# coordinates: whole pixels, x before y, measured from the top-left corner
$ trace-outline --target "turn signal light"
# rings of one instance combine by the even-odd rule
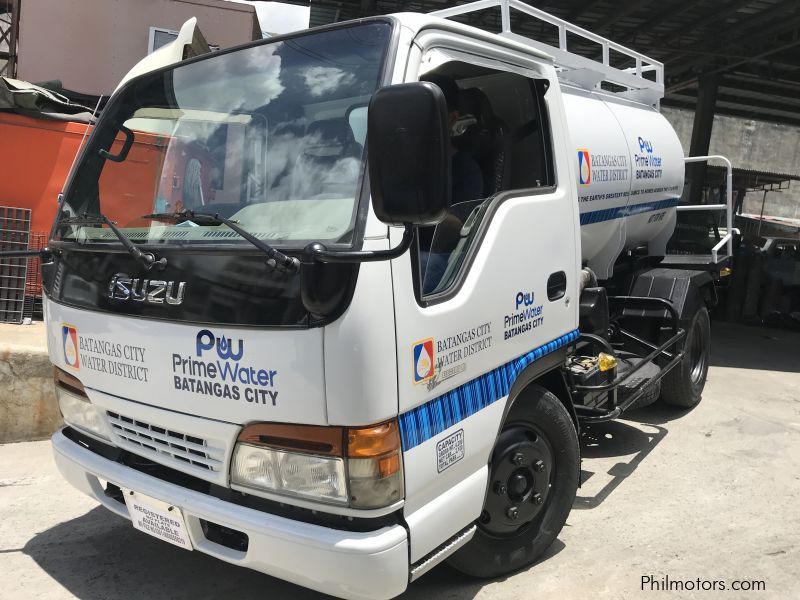
[[[257,423],[245,427],[239,436],[231,470],[231,482],[248,488],[333,503],[345,502],[353,508],[378,508],[390,505],[402,499],[404,490],[399,429],[395,420],[369,426],[351,428],[267,423]],[[346,497],[342,488],[335,483],[340,468],[346,480]],[[281,476],[283,463],[293,464],[291,478]],[[320,474],[325,469],[327,485],[322,487],[319,481],[310,481]],[[291,456],[308,459],[299,462],[290,460]]]
[[[368,427],[354,428],[348,429],[348,464],[350,499],[352,506],[363,508],[375,508],[385,506],[401,499],[403,494],[403,477],[400,452],[401,448],[399,430],[396,421],[394,420]]]
[[[381,477],[387,477],[400,471],[400,459],[398,453],[394,453],[394,454],[378,459],[378,466]]]
[[[354,458],[374,458],[396,452],[400,447],[400,438],[397,424],[394,420],[366,428],[349,428],[348,433],[348,441],[347,456]]]
[[[54,367],[54,382],[56,386],[65,388],[79,395],[86,395],[84,387],[80,380],[76,377],[57,367]]]
[[[278,449],[320,455],[343,456],[342,452],[344,436],[344,430],[340,427],[334,427],[272,423],[257,423],[245,427],[238,437],[238,441],[258,445],[263,445]]]

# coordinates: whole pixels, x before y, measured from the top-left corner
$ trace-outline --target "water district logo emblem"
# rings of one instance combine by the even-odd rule
[[[591,182],[591,169],[590,154],[588,149],[578,149],[578,163],[579,181],[580,185],[589,185]]]
[[[65,364],[70,367],[77,370],[80,369],[78,347],[78,336],[76,328],[74,326],[62,323],[62,341]]]
[[[412,370],[413,368],[413,383],[416,384],[422,383],[432,378],[435,374],[434,359],[434,347],[432,338],[428,338],[414,343],[412,351],[413,361]]]

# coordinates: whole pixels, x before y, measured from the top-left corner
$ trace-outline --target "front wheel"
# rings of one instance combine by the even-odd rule
[[[710,349],[710,317],[707,309],[703,306],[695,314],[687,331],[684,349],[684,359],[662,378],[662,399],[666,404],[683,407],[692,407],[699,403],[706,381],[709,363]]]
[[[448,560],[451,566],[466,574],[483,578],[493,578],[513,572],[531,564],[543,554],[561,530],[571,509],[579,482],[580,456],[576,429],[564,405],[552,393],[532,385],[517,399],[507,417],[494,449],[489,466],[489,485],[483,510],[471,541]]]

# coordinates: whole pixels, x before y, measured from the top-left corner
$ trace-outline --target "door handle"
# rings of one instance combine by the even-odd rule
[[[558,271],[550,275],[547,282],[547,296],[549,301],[554,301],[564,297],[566,292],[567,280],[566,275],[564,271]]]

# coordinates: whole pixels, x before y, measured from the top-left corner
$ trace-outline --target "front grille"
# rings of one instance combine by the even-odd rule
[[[137,447],[136,452],[154,457],[157,462],[175,465],[178,469],[180,463],[208,471],[219,472],[223,465],[224,450],[209,445],[207,440],[158,426],[109,411],[107,413],[110,425],[121,446],[132,445]]]

